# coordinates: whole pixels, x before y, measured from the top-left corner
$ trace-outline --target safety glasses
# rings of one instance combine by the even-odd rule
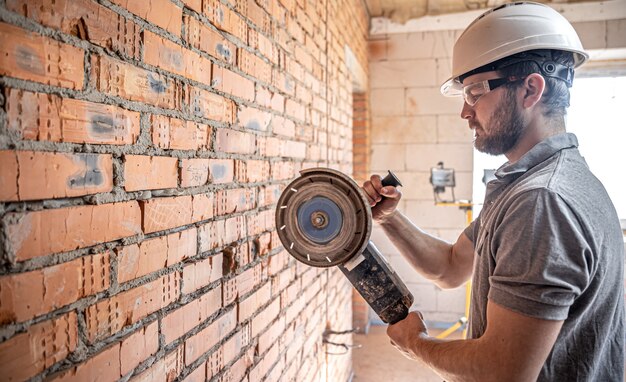
[[[462,88],[463,96],[465,101],[468,105],[473,106],[477,103],[480,97],[497,88],[503,85],[508,83],[515,82],[523,80],[523,78],[521,79],[497,78],[498,79],[486,80],[470,84]]]

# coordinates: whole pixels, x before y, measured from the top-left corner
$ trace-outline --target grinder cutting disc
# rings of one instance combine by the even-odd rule
[[[276,211],[276,224],[281,242],[290,254],[303,263],[316,267],[329,267],[344,263],[357,254],[361,253],[367,245],[372,228],[370,207],[357,184],[347,176],[335,170],[324,168],[314,168],[301,171],[301,176],[292,182],[281,194]]]

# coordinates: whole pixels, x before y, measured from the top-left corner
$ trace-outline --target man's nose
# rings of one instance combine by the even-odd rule
[[[463,107],[461,111],[461,118],[468,120],[474,117],[474,111],[472,107],[466,102],[464,102]]]

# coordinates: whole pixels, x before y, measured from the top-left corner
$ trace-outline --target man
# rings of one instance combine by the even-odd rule
[[[422,361],[448,381],[535,381],[622,381],[624,370],[623,238],[617,214],[601,183],[592,175],[578,151],[576,137],[565,132],[565,116],[574,69],[588,59],[572,26],[559,13],[544,5],[532,3],[514,3],[498,7],[482,15],[465,30],[454,46],[452,78],[441,87],[445,95],[463,94],[465,101],[461,114],[475,134],[475,147],[480,151],[495,155],[504,154],[508,160],[496,173],[496,179],[489,183],[483,211],[452,245],[428,235],[415,226],[395,208],[402,194],[392,186],[382,187],[379,177],[375,175],[362,186],[373,208],[373,215],[402,254],[419,272],[443,288],[456,288],[473,276],[469,339],[442,341],[428,336],[421,313],[413,312],[404,320],[389,327],[387,332],[394,345],[408,357]]]

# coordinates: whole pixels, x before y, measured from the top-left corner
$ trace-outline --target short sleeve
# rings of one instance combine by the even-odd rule
[[[507,211],[492,236],[491,253],[494,258],[495,266],[490,281],[489,299],[500,305],[522,314],[532,317],[553,320],[562,320],[567,319],[569,308],[589,283],[595,264],[594,256],[579,222],[575,214],[565,201],[556,193],[545,189],[536,189],[520,195]]]
[[[479,219],[476,219],[470,223],[465,229],[463,232],[471,242],[475,244],[475,239],[477,236],[478,230],[480,226]]]

